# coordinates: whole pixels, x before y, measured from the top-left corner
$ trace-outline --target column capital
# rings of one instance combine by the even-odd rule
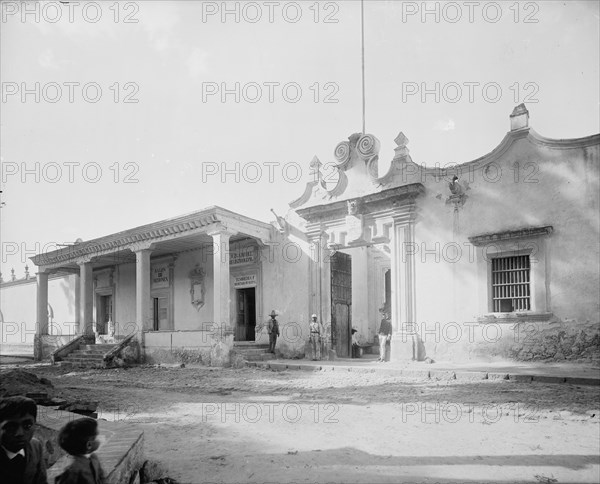
[[[76,262],[79,266],[90,263],[92,261],[93,257],[92,255],[87,255],[89,256],[82,257],[77,259]]]
[[[145,242],[137,242],[129,245],[128,247],[132,252],[151,251],[155,249],[155,243],[147,241],[143,241]]]
[[[325,239],[327,239],[330,237],[320,224],[317,225],[309,225],[306,231],[307,238],[313,243],[318,241],[321,242]]]
[[[236,235],[238,232],[235,231],[222,226],[221,225],[206,232],[209,235],[214,238],[214,237],[219,236],[230,237]]]

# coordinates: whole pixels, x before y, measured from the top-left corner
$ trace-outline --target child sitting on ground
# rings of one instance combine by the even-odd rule
[[[91,418],[81,418],[68,422],[61,430],[58,437],[59,444],[71,457],[71,461],[69,465],[62,474],[56,477],[55,484],[105,484],[106,478],[98,458],[94,453],[99,447],[100,443],[98,439],[98,425],[97,421]]]
[[[14,396],[0,399],[0,483],[47,484],[47,477],[41,442],[33,437],[35,423],[37,416],[37,406],[34,400],[20,396]]]

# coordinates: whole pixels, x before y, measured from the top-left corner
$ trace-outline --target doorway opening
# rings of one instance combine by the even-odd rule
[[[352,284],[351,255],[340,252],[336,252],[331,259],[331,325],[332,348],[336,350],[337,357],[350,357],[352,348],[351,343],[351,338],[352,320],[351,316],[352,304]]]
[[[169,300],[168,296],[156,296],[152,298],[153,331],[173,329],[170,327],[169,314]]]
[[[108,330],[108,322],[112,320],[113,314],[113,298],[112,293],[108,295],[99,295],[97,301],[96,328],[96,333],[103,335],[107,334]]]
[[[235,336],[235,341],[255,341],[256,315],[256,287],[236,289],[236,312],[237,316]]]

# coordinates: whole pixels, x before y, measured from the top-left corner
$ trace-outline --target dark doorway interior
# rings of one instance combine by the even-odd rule
[[[165,330],[169,329],[169,319],[168,315],[169,301],[168,297],[164,296],[158,296],[153,298],[152,297],[153,305],[153,330],[157,331],[160,330]]]
[[[332,346],[336,351],[337,356],[342,357],[351,357],[351,331],[352,323],[351,318],[352,296],[352,286],[351,255],[338,252],[331,257],[331,296]]]
[[[235,341],[255,341],[256,313],[255,288],[236,289],[236,302],[237,320],[235,336]]]
[[[98,306],[97,310],[96,329],[97,334],[107,334],[108,328],[108,322],[112,319],[113,303],[113,299],[112,295],[106,295],[100,296],[97,300]]]

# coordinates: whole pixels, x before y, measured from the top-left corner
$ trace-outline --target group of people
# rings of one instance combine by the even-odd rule
[[[321,360],[321,353],[322,339],[325,333],[323,326],[319,321],[316,314],[312,314],[309,326],[309,342],[313,361]],[[382,309],[383,318],[381,322],[378,334],[379,344],[379,357],[378,362],[383,362],[387,360],[386,351],[391,340],[392,330],[389,314],[385,309]],[[267,331],[269,335],[269,352],[274,354],[277,340],[280,335],[279,323],[276,318],[277,314],[273,309],[270,314],[270,319],[267,325]],[[359,358],[361,354],[361,347],[356,329],[352,328],[351,332],[352,338],[352,358]]]
[[[321,359],[321,338],[324,334],[324,329],[321,323],[318,322],[318,318],[316,314],[311,315],[311,321],[309,325],[309,341],[311,348],[313,358],[313,361]],[[275,350],[277,339],[280,335],[279,323],[276,318],[277,314],[274,309],[270,314],[270,319],[267,325],[267,331],[269,335],[269,352],[275,353]]]
[[[39,440],[33,437],[37,414],[37,406],[34,400],[19,395],[0,399],[0,484],[48,484],[42,444]],[[94,452],[99,448],[98,422],[92,418],[79,418],[68,422],[59,432],[58,443],[70,455],[70,462],[63,472],[56,478],[54,484],[105,484],[106,476],[98,458]]]

